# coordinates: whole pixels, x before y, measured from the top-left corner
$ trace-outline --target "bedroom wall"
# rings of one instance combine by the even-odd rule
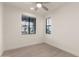
[[[42,43],[44,41],[41,39],[44,39],[44,31],[43,28],[44,30],[43,24],[44,26],[43,20],[44,22],[43,17],[44,16],[39,16],[38,14],[30,13],[30,11],[29,10],[25,10],[18,8],[17,8],[13,6],[8,5],[4,5],[4,50],[14,49],[17,48],[26,46],[34,44]],[[28,15],[36,17],[36,34],[33,34],[21,35],[21,16],[23,13],[27,15]]]
[[[2,14],[3,16],[3,12],[2,9],[3,11],[3,6],[1,2],[0,4],[0,57],[2,55],[3,51],[3,36],[2,25],[3,17]]]
[[[53,38],[52,39],[48,39],[45,41],[49,44],[59,48],[66,51],[71,53],[77,56],[79,56],[79,3],[70,3],[66,5],[65,5],[61,8],[55,11],[56,12],[51,12],[47,15],[51,15],[53,18],[53,23],[55,30],[54,29],[54,34],[52,35]],[[54,37],[53,36],[54,35]]]

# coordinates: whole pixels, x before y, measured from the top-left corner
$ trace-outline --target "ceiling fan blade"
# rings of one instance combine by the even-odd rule
[[[42,8],[47,11],[48,11],[48,8],[46,6],[42,5]]]

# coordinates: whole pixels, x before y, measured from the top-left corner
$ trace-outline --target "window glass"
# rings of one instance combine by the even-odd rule
[[[52,28],[52,21],[51,17],[48,17],[46,20],[46,34],[51,34]]]
[[[22,34],[35,34],[36,32],[36,18],[23,15],[22,16]]]

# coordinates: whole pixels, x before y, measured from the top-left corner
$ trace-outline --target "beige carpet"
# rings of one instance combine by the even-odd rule
[[[7,51],[4,52],[2,56],[5,57],[75,57],[75,56],[67,52],[61,50],[57,48],[44,43],[40,44],[39,44],[27,47],[20,48]]]

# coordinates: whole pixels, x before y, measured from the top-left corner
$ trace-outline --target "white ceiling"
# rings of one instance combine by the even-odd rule
[[[49,8],[47,9],[50,11],[45,11],[45,10],[41,8],[37,11],[31,10],[30,9],[31,7],[35,7],[35,2],[7,2],[3,4],[8,5],[10,5],[20,8],[27,10],[29,10],[32,12],[38,13],[42,15],[46,14],[51,11],[53,12],[54,11],[59,8],[65,4],[67,3],[61,2],[49,2],[45,3],[45,6]]]

